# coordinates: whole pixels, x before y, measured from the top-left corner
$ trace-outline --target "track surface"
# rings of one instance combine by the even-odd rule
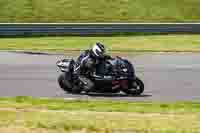
[[[81,95],[75,95],[67,94],[58,87],[57,82],[57,77],[59,74],[59,70],[57,69],[55,64],[57,60],[64,58],[74,57],[76,56],[69,55],[65,56],[61,55],[39,55],[18,53],[0,52],[0,96],[23,96],[46,97],[58,97],[69,98],[92,99],[105,99],[120,100],[143,101],[193,101],[200,100],[200,54],[190,53],[183,53],[175,54],[171,53],[159,54],[158,53],[133,56],[124,56],[133,62],[136,68],[136,72],[139,77],[144,81],[145,85],[145,90],[143,95],[136,97],[129,97],[122,94],[101,94]]]

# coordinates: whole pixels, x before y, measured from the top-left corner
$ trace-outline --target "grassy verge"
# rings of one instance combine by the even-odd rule
[[[40,111],[20,110],[6,110],[0,111],[0,115],[5,117],[0,118],[1,125],[0,130],[7,130],[7,132],[4,131],[3,133],[10,133],[10,131],[15,131],[15,133],[20,133],[22,132],[29,133],[30,131],[36,133],[39,131],[45,133],[50,132],[59,133],[70,132],[83,133],[98,132],[109,133],[113,132],[128,133],[126,132],[135,133],[177,133],[181,133],[185,132],[195,133],[200,132],[200,117],[199,119],[200,114],[187,114],[183,115],[165,114],[149,114],[151,113],[145,114],[131,113],[115,112],[111,113],[107,112],[94,112],[83,111],[79,112],[79,111],[74,112],[68,111],[62,112],[44,111],[38,112]]]
[[[108,46],[109,50],[131,51],[165,51],[173,52],[180,51],[185,52],[183,51],[200,52],[200,35],[148,35],[144,36],[136,35],[134,36],[130,36],[100,37],[44,37],[22,38],[0,38],[0,50],[27,50],[48,51],[54,51],[75,50],[82,50],[92,46],[96,41],[100,41],[104,43]]]
[[[182,103],[163,103],[141,102],[112,101],[98,101],[94,100],[90,101],[85,101],[75,100],[67,101],[60,99],[37,99],[30,97],[17,97],[15,98],[0,98],[0,130],[8,133],[14,129],[16,133],[25,132],[34,132],[32,133],[41,132],[50,132],[54,133],[71,132],[131,132],[147,132],[170,133],[177,132],[175,133],[190,132],[200,132],[200,105],[198,102]]]
[[[78,0],[59,0],[55,1],[49,0],[14,0],[0,0],[0,22],[183,22],[200,21],[200,9],[199,7],[200,1],[196,0],[166,0],[168,1],[160,0],[114,0],[102,0],[98,1],[90,0],[86,0],[82,1]]]

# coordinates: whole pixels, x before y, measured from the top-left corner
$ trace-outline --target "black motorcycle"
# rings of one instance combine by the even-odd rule
[[[144,90],[144,85],[142,81],[135,75],[135,71],[133,65],[127,60],[120,57],[115,58],[102,60],[96,67],[96,69],[92,74],[88,74],[84,76],[84,77],[80,76],[74,74],[75,62],[73,59],[65,59],[57,62],[57,65],[63,73],[58,77],[58,82],[60,87],[65,91],[69,93],[93,92],[102,93],[117,93],[121,91],[126,93],[127,94],[136,95],[140,95]],[[87,78],[91,79],[87,81]],[[88,77],[84,78],[86,76]]]

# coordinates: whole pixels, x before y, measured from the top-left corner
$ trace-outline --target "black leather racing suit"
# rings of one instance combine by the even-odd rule
[[[111,56],[107,55],[103,55],[105,56],[100,58],[98,57],[97,57],[93,54],[92,50],[87,50],[83,52],[78,58],[76,62],[76,64],[74,70],[75,75],[77,75],[81,81],[85,82],[88,86],[87,87],[88,90],[85,91],[89,91],[89,90],[93,89],[94,85],[93,80],[92,82],[89,78],[91,74],[92,75],[96,70],[96,67],[102,60],[107,59],[111,59]]]
[[[89,77],[89,73],[90,75],[95,69],[96,64],[98,64],[98,60],[93,54],[91,50],[87,50],[83,52],[78,58],[76,62],[76,63],[75,67],[74,72],[79,75],[83,75],[87,77]]]
[[[96,65],[98,65],[102,60],[107,59],[112,59],[112,57],[108,55],[104,55],[104,56],[100,58],[101,57],[97,57],[93,54],[92,50],[87,50],[83,52],[78,58],[76,62],[76,63],[75,67],[74,72],[79,75],[83,75],[87,77],[91,76],[89,75],[92,74],[96,69]]]
[[[95,71],[95,68],[99,61],[97,57],[96,58],[92,51],[93,50],[87,50],[83,52],[78,58],[76,62],[76,64],[74,70],[74,74],[78,76],[76,77],[79,78],[79,81],[77,80],[79,83],[80,79],[82,82],[87,84],[89,86],[85,87],[89,90],[85,90],[87,91],[91,90],[94,86],[94,84],[89,78],[91,74]]]

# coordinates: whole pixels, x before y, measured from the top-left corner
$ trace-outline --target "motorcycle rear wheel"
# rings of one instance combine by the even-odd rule
[[[143,93],[144,89],[144,84],[137,76],[136,78],[131,84],[130,88],[122,90],[127,94],[130,95],[136,95],[134,96],[141,95]]]

